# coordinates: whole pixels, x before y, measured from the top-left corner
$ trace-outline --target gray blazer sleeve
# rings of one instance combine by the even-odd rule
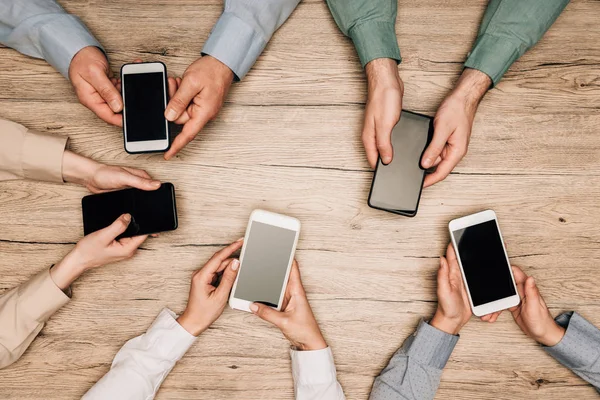
[[[246,75],[258,58],[275,32],[289,17],[301,0],[225,0],[223,13],[213,28],[210,35],[203,48],[202,54],[210,55],[229,67],[235,75],[235,80],[240,80]]]
[[[102,47],[78,17],[68,14],[55,0],[0,0],[0,43],[12,48],[28,56],[44,59],[68,79],[68,72],[71,60],[82,48],[90,46]]]
[[[459,338],[436,329],[425,322],[421,321],[415,333],[405,340],[403,345],[394,355],[387,366],[375,380],[369,400],[433,399],[438,388],[443,370]]]
[[[600,330],[585,319],[580,315],[574,312],[568,312],[560,315],[554,320],[560,325],[566,329],[565,335],[559,343],[552,347],[544,347],[544,350],[565,366],[570,369],[576,374],[594,386],[599,393],[600,391]]]

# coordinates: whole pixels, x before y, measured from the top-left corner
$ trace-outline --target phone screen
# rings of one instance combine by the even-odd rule
[[[126,139],[130,142],[161,140],[167,139],[167,132],[164,114],[165,110],[165,92],[164,73],[160,72],[152,72],[148,73],[123,74],[123,82],[125,107],[124,108],[125,117]]]
[[[169,183],[163,183],[160,188],[154,191],[143,191],[135,188],[86,196],[82,200],[84,231],[85,235],[107,227],[111,224],[121,215],[125,213],[131,214],[132,220],[127,229],[119,238],[167,231],[176,229],[178,224],[175,200],[175,194],[173,185]]]
[[[473,304],[475,307],[515,295],[515,289],[498,227],[495,219],[454,231],[453,234]]]
[[[284,283],[288,266],[291,258],[297,233],[296,231],[254,221],[251,224],[247,242],[245,246],[244,253],[234,297],[248,301],[261,303],[277,308]]]
[[[392,131],[393,159],[390,164],[385,165],[379,160],[373,181],[369,201],[369,205],[376,208],[411,216],[416,214],[423,184],[425,172],[420,165],[420,161],[433,130],[432,118],[408,112],[402,111],[400,120]]]

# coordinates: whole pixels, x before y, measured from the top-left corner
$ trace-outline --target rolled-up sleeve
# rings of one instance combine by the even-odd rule
[[[252,67],[264,49],[274,33],[289,17],[301,0],[225,0],[224,11],[212,30],[210,35],[203,48],[202,54],[212,56],[226,65],[233,71],[236,80],[242,79]]]
[[[61,73],[67,80],[70,63],[73,57],[84,47],[93,46],[103,49],[100,44],[89,31],[81,20],[76,16],[69,14],[57,3],[53,0],[0,0],[0,43],[12,48],[28,56],[44,59]]]

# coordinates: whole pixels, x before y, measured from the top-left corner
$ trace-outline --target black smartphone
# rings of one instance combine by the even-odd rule
[[[132,217],[130,224],[124,233],[120,235],[117,239],[174,230],[178,228],[178,224],[174,186],[170,183],[163,183],[160,188],[154,191],[145,191],[133,188],[110,192],[85,196],[82,200],[84,234],[87,235],[111,225],[121,214],[129,213]]]
[[[148,63],[136,63],[123,65],[121,69],[121,83],[123,103],[123,122],[124,144],[125,150],[129,153],[138,153],[161,152],[168,150],[170,146],[169,124],[164,115],[168,100],[168,81],[166,67],[162,62],[152,62]]]
[[[419,203],[426,171],[421,166],[421,159],[424,152],[433,137],[433,118],[423,115],[403,110],[398,124],[394,127],[391,137],[394,153],[392,162],[385,166],[379,158],[374,174],[368,201],[368,205],[373,208],[386,211],[405,216],[414,217],[417,213]]]

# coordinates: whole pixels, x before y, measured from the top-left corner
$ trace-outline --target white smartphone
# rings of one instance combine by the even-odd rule
[[[166,66],[160,62],[151,62],[149,63],[135,63],[123,65],[121,69],[121,83],[123,103],[123,126],[125,150],[130,153],[164,152],[170,147],[169,135],[169,126],[164,114],[168,102],[167,79]]]
[[[265,304],[279,311],[281,308],[298,240],[301,225],[299,220],[295,218],[262,210],[254,210],[251,215],[248,224],[240,257],[240,268],[230,296],[229,302],[230,308],[250,312],[250,305],[254,302]]]
[[[507,253],[503,241],[495,212],[491,210],[481,212],[450,221],[449,228],[452,242],[455,250],[474,315],[481,316],[516,306],[520,301]]]

